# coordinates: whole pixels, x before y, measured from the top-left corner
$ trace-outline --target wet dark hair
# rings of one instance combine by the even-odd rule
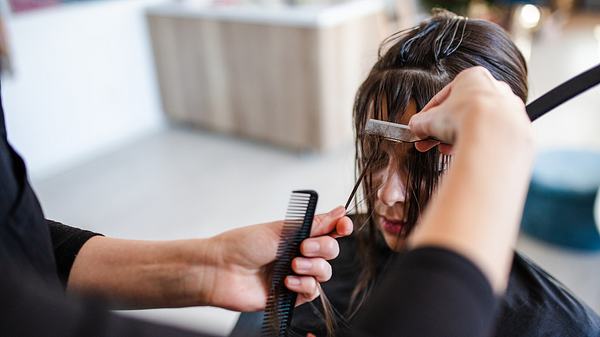
[[[378,59],[356,94],[354,109],[354,122],[356,137],[356,173],[362,172],[370,158],[371,161],[363,182],[362,195],[355,200],[356,215],[354,219],[361,261],[363,268],[351,299],[351,312],[355,312],[367,296],[377,272],[376,247],[382,239],[372,216],[378,186],[374,186],[373,174],[387,164],[388,158],[381,139],[364,136],[364,128],[369,118],[398,122],[402,117],[411,100],[415,102],[418,111],[440,90],[463,70],[475,66],[483,66],[498,80],[506,82],[517,96],[525,102],[527,97],[527,67],[522,55],[505,31],[499,26],[488,21],[468,19],[443,10],[434,10],[432,17],[416,27],[396,33],[386,39],[380,47]],[[404,152],[402,163],[397,163],[407,174],[405,204],[405,225],[400,236],[405,237],[410,233],[435,189],[441,174],[440,166],[445,166],[449,159],[436,150],[425,153],[418,153],[411,144],[395,147]]]

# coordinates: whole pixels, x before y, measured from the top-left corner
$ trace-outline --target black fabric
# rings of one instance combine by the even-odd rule
[[[499,337],[527,336],[531,337],[544,336],[577,336],[596,337],[600,336],[600,319],[594,311],[576,298],[566,288],[538,266],[519,254],[515,253],[507,292],[500,302],[496,318],[497,324],[493,335]],[[332,279],[323,285],[323,289],[338,312],[345,314],[349,305],[349,300],[360,270],[360,261],[358,260],[356,242],[355,238],[345,238],[340,240],[340,256],[332,261],[333,273]],[[307,332],[312,332],[319,336],[325,336],[325,330],[320,303],[317,299],[312,304],[305,304],[296,308],[293,318],[292,327],[295,334],[305,336]],[[385,252],[388,248],[380,247],[381,252],[377,255],[379,264],[387,267],[380,273],[379,280],[391,268],[397,268],[391,261]],[[393,289],[388,292],[393,297]],[[421,287],[417,286],[415,292]],[[355,323],[351,321],[351,327]]]
[[[573,337],[577,336],[600,337],[600,318],[593,310],[579,300],[562,284],[530,260],[519,254],[515,254],[513,262],[511,275],[506,295],[502,302],[502,315],[496,330],[496,336],[550,336]]]
[[[37,199],[28,183],[26,169],[23,161],[9,144],[5,135],[5,129],[3,124],[1,128],[4,136],[0,138],[0,185],[2,189],[0,195],[0,259],[7,263],[17,265],[21,268],[30,269],[36,272],[31,274],[46,281],[46,282],[58,284],[55,262],[49,231]],[[0,103],[0,115],[4,114]]]
[[[419,248],[394,257],[381,282],[356,318],[356,322],[350,330],[356,336],[401,336],[405,337],[442,336],[448,337],[489,336],[493,326],[496,300],[492,288],[483,274],[474,264],[459,255],[443,249],[435,248]]]
[[[47,219],[46,221],[50,230],[51,239],[55,257],[58,276],[64,288],[66,288],[71,269],[75,259],[82,246],[91,238],[100,234],[78,228],[67,226],[61,223]]]

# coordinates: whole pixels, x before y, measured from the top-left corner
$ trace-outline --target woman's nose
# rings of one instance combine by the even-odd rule
[[[399,173],[393,172],[392,173],[389,169],[388,174],[384,177],[383,184],[379,188],[377,192],[377,198],[387,206],[391,207],[397,203],[401,202],[405,202],[406,189],[404,180]]]

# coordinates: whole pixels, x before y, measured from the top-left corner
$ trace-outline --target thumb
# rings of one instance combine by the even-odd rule
[[[337,221],[345,215],[345,209],[343,206],[339,206],[334,209],[328,213],[315,215],[312,226],[310,236],[313,237],[317,236],[326,235],[336,230]]]
[[[430,108],[426,111],[423,111],[412,116],[409,122],[409,127],[414,134],[421,139],[434,138],[439,141],[446,144],[453,144],[455,140],[454,122],[447,112],[447,106],[443,103],[442,105]]]
[[[410,119],[408,124],[410,129],[417,137],[421,139],[425,139],[432,136],[431,124],[432,120],[432,115],[437,109],[434,107],[429,109],[426,111],[422,111],[418,113],[413,115]]]

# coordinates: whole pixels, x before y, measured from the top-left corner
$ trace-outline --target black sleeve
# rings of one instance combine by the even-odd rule
[[[66,287],[71,268],[78,253],[82,246],[91,238],[100,234],[77,228],[68,226],[52,220],[46,220],[50,231],[58,275],[60,280],[64,287]]]
[[[0,307],[0,336],[37,337],[41,336],[50,337],[149,337],[210,337],[209,335],[160,325],[120,316],[109,312],[101,301],[65,297],[61,291],[55,288],[51,288],[32,275],[27,276],[22,271],[10,270],[4,265],[0,265],[0,272],[4,275],[0,279],[0,296],[2,305]]]
[[[475,265],[464,257],[448,250],[430,247],[412,250],[399,256],[384,276],[381,284],[377,287],[359,315],[352,332],[344,334],[350,336],[401,336],[405,337],[416,336],[472,337],[489,336],[494,328],[497,300],[487,279]]]

